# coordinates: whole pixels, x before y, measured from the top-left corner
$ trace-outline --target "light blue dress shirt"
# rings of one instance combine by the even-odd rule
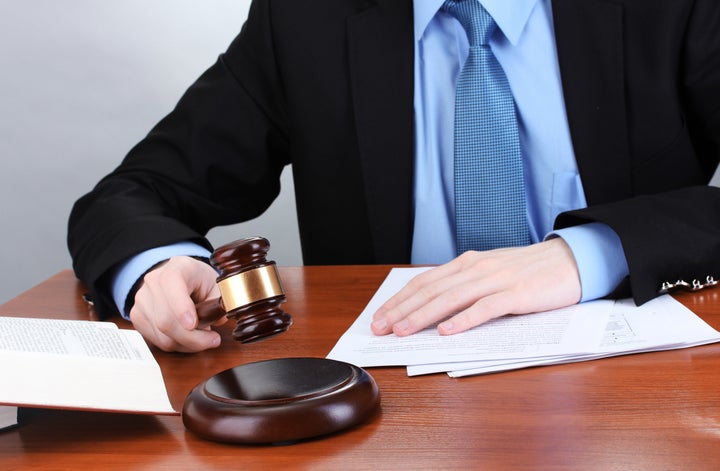
[[[583,301],[599,298],[609,293],[629,271],[619,239],[608,226],[596,223],[551,232],[554,219],[560,212],[585,207],[586,203],[573,152],[565,111],[555,46],[550,0],[481,0],[482,4],[500,27],[490,45],[508,78],[517,105],[528,206],[528,219],[532,242],[559,235],[570,245],[580,272]],[[444,263],[455,257],[454,222],[453,141],[455,80],[467,55],[468,44],[465,32],[455,19],[439,11],[444,0],[418,0],[414,2],[415,48],[415,220],[411,262],[426,264]],[[129,317],[123,308],[129,291],[140,276],[157,263],[175,255],[210,256],[207,250],[193,243],[183,242],[150,250],[132,258],[118,268],[112,288],[113,298],[124,317]]]
[[[629,271],[619,239],[608,226],[596,223],[551,232],[555,218],[560,212],[587,207],[569,133],[555,44],[550,0],[479,0],[499,26],[489,44],[507,76],[517,106],[527,199],[528,221],[532,243],[560,235],[571,247],[580,271],[583,301],[601,297],[609,293]],[[443,264],[455,257],[453,155],[455,81],[468,54],[467,36],[459,22],[451,16],[439,10],[444,0],[422,0],[414,3],[415,65],[415,209],[412,263]]]

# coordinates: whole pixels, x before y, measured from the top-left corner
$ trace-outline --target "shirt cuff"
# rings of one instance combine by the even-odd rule
[[[155,265],[172,257],[181,255],[188,256],[209,257],[210,253],[207,249],[197,244],[190,242],[180,242],[168,245],[147,250],[132,257],[119,266],[115,273],[112,283],[112,293],[113,299],[122,317],[129,320],[129,312],[125,308],[127,298],[132,288],[139,279],[149,270]]]
[[[581,302],[602,298],[612,292],[628,274],[629,270],[620,239],[616,232],[605,224],[595,222],[552,231],[545,239],[560,237],[568,244],[574,256],[579,271],[582,293]]]

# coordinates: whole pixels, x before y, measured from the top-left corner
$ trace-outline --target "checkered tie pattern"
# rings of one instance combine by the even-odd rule
[[[455,187],[455,214],[457,253],[460,254],[468,250],[488,250],[496,248],[528,245],[530,241],[526,215],[526,207],[521,150],[519,142],[518,126],[513,98],[506,76],[487,42],[497,26],[492,18],[477,0],[447,0],[441,8],[458,19],[468,35],[469,55],[459,75],[456,88],[454,169]]]

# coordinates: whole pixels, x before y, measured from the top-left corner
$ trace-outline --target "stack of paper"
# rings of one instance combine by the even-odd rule
[[[347,362],[363,367],[394,366],[406,366],[409,376],[442,372],[458,377],[537,366],[581,361],[625,354],[691,347],[720,341],[720,333],[667,294],[638,307],[630,300],[599,300],[552,311],[520,316],[506,316],[489,322],[466,332],[450,336],[440,336],[434,327],[407,337],[373,335],[370,328],[373,313],[390,297],[400,289],[413,277],[428,268],[397,268],[392,270],[362,313],[329,353],[328,358]]]

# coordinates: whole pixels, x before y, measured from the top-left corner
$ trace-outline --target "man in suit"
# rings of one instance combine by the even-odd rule
[[[427,100],[448,95],[440,89],[456,76],[468,43],[456,21],[441,10],[442,1],[380,0],[255,0],[241,33],[214,65],[191,86],[175,108],[129,154],[120,166],[77,202],[71,215],[68,239],[76,273],[90,288],[102,315],[119,307],[148,340],[167,350],[195,351],[218,345],[219,336],[210,330],[193,330],[197,322],[193,304],[214,294],[215,271],[189,256],[205,256],[211,248],[203,236],[211,227],[251,219],[264,211],[279,192],[279,176],[284,166],[292,163],[304,263],[310,264],[420,263],[449,261],[411,283],[376,314],[374,332],[407,335],[438,321],[441,334],[456,333],[500,315],[530,313],[600,297],[632,295],[639,304],[656,296],[663,281],[702,279],[716,275],[720,264],[720,190],[706,186],[720,158],[720,6],[716,0],[555,0],[481,1],[500,27],[490,43],[507,75],[518,107],[532,241],[530,246],[464,254],[453,260],[454,239],[442,233],[453,216],[452,205],[442,203],[448,184],[441,178],[453,132],[448,132],[448,100],[438,100],[437,111]],[[127,271],[144,273],[130,284],[116,281]],[[139,253],[153,255],[137,264]]]

